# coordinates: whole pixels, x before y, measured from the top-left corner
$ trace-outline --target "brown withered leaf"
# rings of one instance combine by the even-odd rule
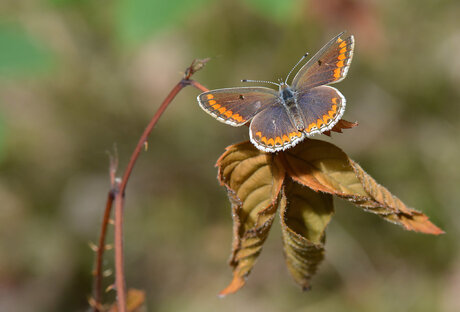
[[[229,286],[220,292],[221,296],[235,292],[244,285],[246,278],[250,272],[260,252],[274,219],[285,174],[283,168],[277,163],[273,154],[264,153],[254,148],[252,144],[247,142],[227,147],[226,152],[217,160],[219,182],[226,187],[232,206],[232,214],[234,226],[232,252],[230,264],[233,268],[233,279]]]
[[[359,206],[365,210],[376,214],[391,222],[401,225],[407,229],[430,234],[440,234],[444,232],[430,222],[424,214],[408,207],[366,173],[340,149],[331,143],[306,138],[302,143],[291,149],[275,154],[258,151],[249,141],[228,147],[216,164],[219,170],[218,179],[226,187],[232,207],[233,225],[233,243],[230,264],[233,268],[233,280],[219,295],[224,295],[236,292],[245,284],[245,280],[253,267],[273,222],[276,210],[279,205],[285,256],[288,268],[295,281],[305,289],[310,288],[310,280],[324,256],[325,229],[333,214],[332,194],[344,199]]]
[[[371,177],[356,163],[349,158],[341,149],[330,143],[318,140],[308,139],[303,143],[283,153],[278,154],[291,178],[297,182],[309,187],[314,190],[333,194],[349,201],[361,207],[367,211],[377,214],[387,220],[400,225],[409,230],[430,234],[442,234],[443,231],[430,222],[424,214],[408,207],[400,200],[379,184]]]
[[[358,126],[358,122],[350,122],[343,119],[342,119],[338,121],[330,131],[326,131],[322,133],[328,136],[332,136],[331,135],[332,130],[333,132],[342,133],[342,129],[350,129],[355,127]]]
[[[134,289],[129,289],[127,293],[126,304],[127,302],[127,307],[126,307],[128,312],[139,312],[144,307],[145,299],[145,292],[144,290]],[[109,311],[112,312],[118,312],[117,303],[114,303],[110,309]]]
[[[286,179],[283,195],[280,204],[280,215],[284,250],[287,266],[295,281],[305,290],[310,289],[310,279],[315,273],[319,264],[323,261],[324,255],[325,230],[333,215],[333,206],[332,195],[320,192],[316,192],[289,179]]]

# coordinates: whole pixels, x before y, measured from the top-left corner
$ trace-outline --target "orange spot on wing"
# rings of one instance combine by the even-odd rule
[[[208,103],[209,105],[213,105],[217,103],[216,102],[215,100],[209,100]]]
[[[307,133],[308,132],[310,132],[315,126],[316,128],[316,123],[311,123],[308,127]]]
[[[226,109],[227,108],[223,107],[218,110],[219,112],[219,113],[223,114],[226,110]]]
[[[317,125],[317,127],[322,127],[320,126],[324,124],[324,123],[322,119],[318,119],[316,123]]]
[[[331,118],[333,118],[334,114],[334,112],[332,111],[328,111],[328,116]]]
[[[262,133],[259,131],[260,132],[257,132],[254,134],[260,138],[262,137]]]
[[[333,105],[332,108],[333,112],[335,113],[337,110],[337,105]]]
[[[342,48],[339,52],[339,54],[342,54],[347,52],[347,48],[346,47]]]
[[[289,142],[290,140],[290,139],[287,135],[283,135],[282,139],[284,143],[285,142]]]
[[[262,142],[266,144],[267,144],[267,139],[265,136],[261,138],[261,142]]]
[[[342,61],[338,61],[340,62],[337,62],[336,66],[339,67],[339,68],[344,66],[344,62]]]
[[[242,116],[238,115],[240,114],[235,114],[232,116],[232,120],[233,119],[239,122],[242,122],[243,120]]]
[[[230,110],[228,110],[225,114],[226,117],[230,118],[233,114],[234,113]]]
[[[273,146],[275,145],[275,142],[273,138],[269,138],[271,139],[268,139],[267,144]]]
[[[300,137],[301,135],[301,133],[299,132],[293,132],[289,133],[290,140],[291,139],[294,137]]]
[[[332,97],[332,102],[333,104],[337,104],[337,102],[338,98],[334,97],[333,99]]]
[[[345,54],[341,54],[338,56],[338,60],[342,60],[346,59],[346,58]]]
[[[215,104],[211,107],[214,108],[216,110],[220,108],[222,106],[219,104]]]
[[[282,145],[283,143],[283,141],[281,137],[276,137],[274,141],[276,145],[277,144],[278,144]]]
[[[343,39],[339,38],[338,38],[336,42],[339,43],[343,42]]]
[[[208,94],[207,97],[208,101],[209,100],[214,98],[214,95],[210,94]]]
[[[334,78],[340,78],[341,74],[341,70],[340,68],[336,68],[334,71]]]
[[[342,40],[342,41],[339,46],[340,48],[344,48],[346,46],[346,42]]]

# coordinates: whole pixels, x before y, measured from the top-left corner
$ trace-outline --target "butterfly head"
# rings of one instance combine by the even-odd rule
[[[279,86],[279,90],[280,94],[284,101],[288,101],[292,98],[294,97],[294,93],[290,86],[284,82],[281,82]]]

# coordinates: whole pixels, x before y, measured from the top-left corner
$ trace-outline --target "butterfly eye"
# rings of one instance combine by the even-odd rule
[[[239,99],[244,100],[244,97],[241,93],[239,96]]]

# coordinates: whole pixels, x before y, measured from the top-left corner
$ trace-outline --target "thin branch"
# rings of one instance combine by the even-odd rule
[[[148,137],[161,116],[168,106],[180,91],[186,86],[191,85],[202,91],[208,91],[208,89],[194,81],[189,79],[194,73],[202,68],[209,59],[202,60],[194,60],[191,65],[186,71],[182,80],[172,89],[159,108],[143,132],[139,140],[127,166],[122,179],[116,192],[110,192],[108,197],[101,230],[96,270],[95,293],[95,299],[96,303],[93,311],[98,311],[101,304],[102,282],[102,258],[104,247],[108,220],[113,202],[115,202],[115,276],[116,280],[115,283],[117,294],[117,301],[118,311],[122,312],[126,312],[126,288],[124,270],[123,243],[123,213],[125,192],[126,186],[135,164],[144,145],[147,141]],[[115,181],[111,174],[111,180]]]
[[[107,229],[113,202],[115,196],[112,189],[108,194],[105,210],[100,233],[99,244],[97,250],[96,268],[94,272],[94,287],[93,285],[94,293],[95,304],[93,307],[94,312],[100,312],[100,305],[102,297],[102,261],[103,257]]]
[[[189,81],[190,85],[191,85],[200,90],[203,92],[206,92],[210,90],[208,89],[196,81],[192,80]]]
[[[101,228],[99,242],[97,250],[96,267],[94,273],[94,284],[93,288],[94,294],[94,302],[93,311],[98,312],[101,310],[102,294],[102,284],[103,272],[102,268],[103,256],[105,249],[105,243],[107,230],[110,218],[111,211],[113,203],[115,196],[119,189],[119,184],[116,179],[116,173],[118,166],[118,157],[116,147],[114,147],[114,153],[113,155],[109,153],[110,164],[109,171],[110,180],[111,184],[111,188],[107,196],[107,200],[102,223]]]

